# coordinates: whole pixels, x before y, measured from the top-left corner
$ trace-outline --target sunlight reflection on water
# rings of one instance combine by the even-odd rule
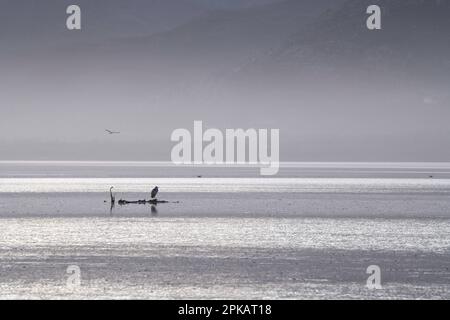
[[[112,186],[123,192],[146,192],[153,185],[163,186],[164,192],[290,192],[337,192],[362,193],[368,192],[381,193],[410,193],[419,192],[423,193],[446,192],[450,193],[450,180],[444,179],[400,179],[336,178],[330,179],[322,178],[201,178],[106,178],[1,178],[0,183],[0,193],[17,193],[32,192],[36,193],[63,192],[105,192]]]

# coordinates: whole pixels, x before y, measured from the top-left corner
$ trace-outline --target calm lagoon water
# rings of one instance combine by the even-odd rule
[[[332,164],[288,165],[274,178],[260,178],[254,168],[176,168],[160,164],[116,163],[9,163],[0,163],[0,298],[136,298],[140,299],[179,298],[327,298],[331,299],[348,298],[450,298],[450,167],[445,164],[359,164]],[[116,199],[138,200],[147,198],[154,185],[160,186],[159,199],[170,201],[156,206],[145,205],[109,206],[109,187],[113,185]],[[382,290],[369,290],[366,286],[368,265],[379,265],[382,272]],[[66,268],[70,265],[78,265],[81,271],[81,287],[68,287]]]

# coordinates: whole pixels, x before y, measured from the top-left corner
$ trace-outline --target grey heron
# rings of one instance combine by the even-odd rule
[[[157,194],[159,189],[158,190],[158,186],[157,186],[152,190],[151,194],[151,198],[153,199],[155,198]]]
[[[111,204],[114,204],[115,202],[115,197],[112,192],[113,187],[114,188],[113,185],[110,189]]]

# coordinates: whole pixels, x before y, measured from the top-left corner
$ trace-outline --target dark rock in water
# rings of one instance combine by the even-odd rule
[[[131,201],[120,199],[118,203],[119,205],[136,204],[155,204],[164,203],[168,203],[169,201],[155,199],[147,200],[144,199],[144,200]]]

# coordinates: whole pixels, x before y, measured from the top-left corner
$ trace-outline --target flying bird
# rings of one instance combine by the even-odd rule
[[[157,186],[152,190],[151,194],[151,198],[154,199],[156,196],[158,192],[158,188]]]
[[[105,129],[105,131],[111,135],[114,134],[120,134],[120,132],[108,130],[109,129]]]

